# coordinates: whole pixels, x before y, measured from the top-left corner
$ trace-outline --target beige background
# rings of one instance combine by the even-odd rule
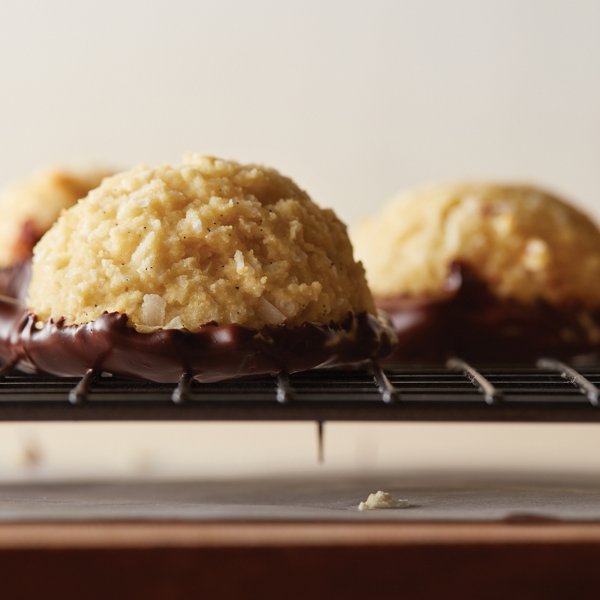
[[[337,0],[204,0],[50,0],[3,0],[0,4],[0,140],[0,181],[6,181],[48,162],[101,162],[115,166],[177,160],[183,151],[192,150],[271,164],[294,176],[321,203],[335,206],[347,221],[370,210],[399,188],[434,179],[481,177],[529,179],[545,183],[590,206],[600,205],[600,2],[589,0],[376,0],[365,2]]]
[[[562,191],[597,213],[600,207],[600,2],[581,0],[298,1],[84,0],[2,0],[0,7],[0,184],[47,163],[116,165],[177,160],[182,151],[192,150],[271,164],[296,178],[320,203],[334,206],[348,222],[370,211],[399,188],[430,180],[474,177],[534,180]],[[315,469],[314,429],[312,425],[197,425],[98,425],[0,425],[0,478],[82,475],[171,475]],[[597,469],[593,457],[600,449],[597,427],[339,425],[328,428],[328,469],[457,467],[509,469]]]

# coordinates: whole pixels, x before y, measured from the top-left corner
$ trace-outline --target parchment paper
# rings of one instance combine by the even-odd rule
[[[0,486],[0,522],[104,520],[190,520],[199,521],[222,520],[393,520],[404,521],[435,520],[480,521],[546,519],[600,521],[600,478],[589,476],[581,477],[565,474],[537,477],[533,474],[487,476],[483,474],[430,474],[402,476],[396,474],[354,477],[329,475],[325,477],[286,477],[193,481],[124,481],[52,483],[8,483]],[[371,493],[380,489],[409,500],[410,508],[359,512],[356,506]]]

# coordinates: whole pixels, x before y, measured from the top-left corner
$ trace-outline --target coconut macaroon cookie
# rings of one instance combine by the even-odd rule
[[[192,154],[181,166],[142,167],[108,178],[76,205],[65,212],[34,249],[32,281],[27,302],[30,314],[18,333],[22,354],[40,370],[67,375],[94,369],[164,381],[176,381],[184,372],[204,381],[254,373],[300,370],[318,366],[366,360],[384,354],[390,347],[390,334],[378,319],[361,263],[356,263],[346,229],[331,210],[320,209],[294,182],[271,169]]]
[[[91,189],[97,186],[107,173],[98,170],[78,171],[71,171],[56,169],[48,169],[36,173],[28,179],[14,183],[0,191],[0,292],[17,297],[25,296],[29,276],[29,263],[34,245],[56,220],[62,211],[71,206]]]
[[[415,361],[440,360],[454,354],[475,361],[511,362],[532,360],[542,355],[569,357],[600,350],[600,230],[588,217],[561,199],[543,190],[527,186],[466,183],[428,186],[405,194],[390,203],[375,217],[364,222],[353,234],[357,255],[363,260],[376,303],[390,313],[400,337],[396,359]]]

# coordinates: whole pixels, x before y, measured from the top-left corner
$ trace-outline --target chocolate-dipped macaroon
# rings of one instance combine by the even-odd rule
[[[290,372],[316,367],[359,362],[389,353],[393,334],[379,321],[362,265],[355,261],[346,229],[331,210],[320,209],[293,181],[268,168],[194,155],[178,166],[142,167],[109,178],[75,206],[66,211],[35,248],[26,314],[14,320],[10,336],[4,335],[4,359],[21,361],[40,370],[61,375],[81,375],[90,369],[172,383],[185,374],[208,381],[259,373]]]
[[[395,362],[436,363],[455,355],[479,364],[531,362],[542,355],[568,359],[583,357],[597,359],[600,348],[600,231],[590,218],[564,201],[541,189],[527,186],[466,183],[428,186],[406,194],[387,205],[378,215],[360,225],[353,234],[357,256],[363,260],[376,304],[390,314],[399,337],[399,343],[393,358]]]
[[[30,274],[30,261],[33,248],[37,242],[55,221],[63,210],[71,206],[91,189],[97,186],[107,173],[94,170],[80,172],[54,169],[37,172],[28,179],[8,186],[0,192],[0,294],[21,298],[25,297]]]

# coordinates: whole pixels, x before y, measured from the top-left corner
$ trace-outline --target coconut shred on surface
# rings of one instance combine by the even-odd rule
[[[359,503],[358,508],[359,511],[366,511],[382,509],[395,509],[406,508],[410,506],[408,499],[400,499],[396,498],[390,493],[382,491],[377,491],[377,492],[369,494],[367,500]]]

